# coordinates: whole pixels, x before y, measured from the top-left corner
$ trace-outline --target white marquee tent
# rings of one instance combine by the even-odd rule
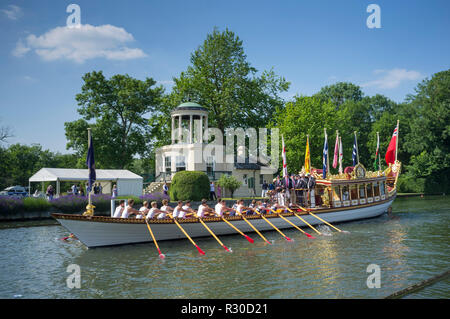
[[[143,179],[142,177],[127,170],[101,169],[96,169],[96,182],[102,184],[103,189],[103,193],[111,193],[112,184],[116,184],[117,186],[119,196],[133,195],[138,196],[142,195],[143,189]],[[32,182],[56,182],[56,194],[60,195],[60,182],[87,182],[89,174],[87,169],[75,169],[53,168],[43,168],[29,178],[29,187]]]

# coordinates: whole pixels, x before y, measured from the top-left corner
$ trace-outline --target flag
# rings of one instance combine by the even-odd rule
[[[343,149],[342,144],[341,137],[339,137],[339,174],[342,174],[343,172],[343,168],[342,164],[343,160]]]
[[[388,166],[390,163],[394,163],[396,156],[396,142],[398,134],[398,126],[396,126],[390,142],[385,156],[385,160]]]
[[[94,149],[92,141],[92,136],[90,136],[90,137],[86,162],[89,172],[89,176],[88,183],[87,192],[90,193],[92,189],[92,185],[93,185],[96,179],[95,164],[94,153]]]
[[[286,184],[286,185],[290,185],[288,183],[288,181],[287,165],[286,158],[285,147],[284,142],[284,138],[282,134],[282,150],[283,168],[283,177],[285,178]]]
[[[305,173],[310,173],[310,156],[309,143],[309,139],[307,138],[306,150],[305,155]]]
[[[356,166],[357,162],[357,145],[356,134],[355,132],[354,141],[354,142],[352,154],[353,166]]]
[[[326,179],[327,168],[327,164],[328,148],[327,138],[327,134],[325,132],[325,137],[323,153],[323,179]]]
[[[338,159],[339,145],[339,137],[337,133],[336,138],[334,152],[334,157],[332,166],[334,167],[332,168],[336,168],[338,163]]]
[[[379,135],[377,131],[377,144],[375,157],[374,164],[373,163],[374,170],[377,170],[377,162],[379,147]]]

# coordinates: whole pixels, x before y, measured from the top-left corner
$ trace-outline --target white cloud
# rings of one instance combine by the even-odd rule
[[[405,69],[400,69],[396,68],[391,70],[383,70],[379,69],[374,71],[374,74],[382,76],[380,78],[375,80],[364,83],[360,86],[365,87],[372,87],[384,89],[392,89],[398,87],[402,83],[406,81],[417,80],[424,77],[420,72],[412,70],[409,71]]]
[[[13,5],[9,5],[7,8],[9,9],[2,9],[1,12],[3,12],[8,18],[12,20],[16,20],[20,17],[22,16],[22,10],[19,6]]]
[[[124,45],[135,40],[133,36],[124,29],[110,25],[94,26],[87,24],[77,27],[57,27],[39,36],[32,34],[26,37],[25,41],[19,40],[12,54],[16,56],[24,56],[28,51],[32,50],[43,59],[47,61],[60,60],[69,60],[81,63],[89,59],[98,58],[105,58],[109,60],[126,60],[140,58],[148,56],[141,49],[135,48],[130,48]]]

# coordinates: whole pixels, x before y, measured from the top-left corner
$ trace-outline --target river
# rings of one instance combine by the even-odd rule
[[[295,239],[292,243],[287,242],[275,231],[264,234],[274,245],[265,245],[256,234],[250,234],[256,241],[251,245],[241,235],[221,236],[222,242],[233,250],[231,254],[224,251],[213,238],[202,238],[195,241],[207,254],[201,257],[188,240],[161,242],[159,247],[166,256],[165,260],[160,260],[153,243],[104,248],[88,249],[77,241],[61,241],[69,233],[64,228],[49,221],[43,221],[30,228],[28,223],[0,223],[0,298],[382,298],[406,287],[450,269],[449,229],[450,223],[450,196],[425,196],[427,197],[397,198],[393,205],[393,213],[372,219],[339,224],[339,228],[351,232],[348,234],[333,232],[331,236],[319,236],[315,239],[308,239],[297,230],[285,230],[286,235]],[[450,281],[448,278],[405,298],[450,298]],[[81,288],[68,288],[66,280],[72,273],[67,271],[67,267],[72,264],[80,265]],[[374,274],[366,270],[371,263],[380,269],[380,288],[367,288],[368,277]],[[324,232],[331,232],[330,228],[322,227]]]

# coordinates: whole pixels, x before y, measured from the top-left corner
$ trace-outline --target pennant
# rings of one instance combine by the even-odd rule
[[[323,179],[326,179],[327,168],[327,164],[328,148],[327,138],[327,134],[325,132],[325,137],[323,153]]]
[[[310,173],[310,155],[309,142],[309,138],[307,138],[306,150],[305,155],[305,173]]]
[[[342,174],[343,172],[343,148],[342,144],[341,137],[339,137],[339,174]]]
[[[336,168],[338,163],[338,159],[339,145],[339,137],[337,133],[336,138],[334,152],[334,157],[332,166],[334,167],[332,168]]]
[[[92,134],[90,137],[86,162],[89,172],[89,176],[88,183],[87,192],[90,193],[92,189],[92,185],[93,185],[96,179],[95,163],[94,154],[94,148],[92,140]]]
[[[374,170],[377,170],[377,161],[379,149],[379,135],[377,131],[377,145],[376,150],[375,159],[373,164]]]
[[[352,154],[353,166],[356,166],[357,162],[357,145],[356,134],[355,132],[354,141]]]

